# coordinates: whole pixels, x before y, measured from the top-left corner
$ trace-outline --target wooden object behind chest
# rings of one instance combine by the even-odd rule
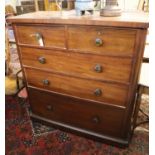
[[[14,17],[8,20],[13,23],[20,59],[27,84],[29,99],[32,111],[32,117],[52,124],[68,130],[83,134],[88,137],[95,138],[116,145],[127,146],[129,142],[133,128],[132,123],[135,118],[133,118],[134,110],[136,106],[134,103],[140,66],[143,54],[145,40],[148,24],[144,14],[124,14],[120,17],[104,18],[97,15],[80,17],[76,17],[74,12],[65,12],[61,15],[55,12],[38,12]]]

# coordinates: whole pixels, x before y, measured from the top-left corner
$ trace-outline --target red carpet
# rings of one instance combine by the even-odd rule
[[[62,131],[45,126],[36,122],[31,122],[28,111],[29,107],[28,103],[23,103],[21,109],[16,99],[10,96],[6,96],[6,133],[5,131],[6,137],[6,155],[149,155],[149,139],[148,132],[140,128],[135,131],[132,141],[129,147],[130,148],[122,149],[101,143],[97,142],[81,137],[68,133],[62,132]],[[141,120],[143,116],[140,115],[139,117]],[[146,129],[148,126],[145,125]]]

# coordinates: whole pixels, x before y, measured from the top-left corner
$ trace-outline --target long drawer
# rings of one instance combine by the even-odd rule
[[[134,50],[135,41],[136,35],[136,30],[130,29],[105,28],[101,27],[81,26],[75,27],[77,26],[69,26],[68,29],[68,48],[71,49],[78,50],[82,52],[86,52],[104,55],[127,56],[133,56]]]
[[[123,106],[125,106],[127,100],[128,90],[128,86],[124,85],[113,84],[96,81],[77,78],[62,75],[54,74],[48,72],[26,68],[25,69],[26,76],[28,84],[28,85],[37,87],[60,93],[69,95],[85,99],[108,103],[109,104],[113,104]]]
[[[91,78],[91,79],[104,80],[121,82],[128,83],[130,82],[130,76],[132,61],[132,59],[128,58],[117,58],[105,56],[101,56],[86,54],[82,54],[70,52],[65,52],[49,50],[30,48],[24,47],[20,47],[20,50],[22,58],[22,63],[26,66],[34,67],[56,72],[65,73],[70,75],[74,75],[78,77]]]
[[[16,31],[18,42],[19,43],[21,44],[32,45],[38,46],[51,47],[65,48],[65,30],[64,26],[57,25],[57,26],[50,26],[32,25],[17,25],[16,27]]]
[[[107,106],[104,106],[100,104],[85,101],[71,98],[64,96],[59,95],[57,94],[49,93],[29,88],[29,94],[30,102],[32,110],[33,113],[45,118],[63,123],[73,126],[92,131],[103,134],[105,134],[113,136],[119,136],[121,135],[122,127],[121,129],[122,122],[124,115],[124,109],[119,108],[115,108]]]

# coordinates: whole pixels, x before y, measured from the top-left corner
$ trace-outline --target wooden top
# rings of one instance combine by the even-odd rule
[[[71,11],[61,11],[63,12],[57,11],[41,11],[30,13],[25,14],[8,18],[7,21],[13,23],[40,23],[59,24],[65,24],[84,25],[95,25],[110,26],[123,27],[142,28],[148,28],[149,24],[148,19],[148,13],[138,12],[123,12],[121,16],[117,17],[101,17],[99,14],[99,12],[95,12],[94,15],[87,14],[83,16],[77,16],[74,9]]]

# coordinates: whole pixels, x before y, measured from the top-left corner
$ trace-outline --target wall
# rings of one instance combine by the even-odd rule
[[[21,5],[21,1],[26,1],[28,0],[5,0],[5,5],[9,5],[13,6],[13,7],[16,12],[16,6],[20,6]],[[34,0],[30,0],[28,1],[33,1]]]
[[[5,5],[11,5],[14,9],[16,11],[17,0],[5,0]]]
[[[137,9],[138,4],[139,0],[118,0],[119,6],[120,4],[121,9],[126,10],[133,11]],[[9,4],[13,6],[16,11],[16,5],[20,5],[20,1],[26,1],[24,0],[5,0],[5,5]]]
[[[138,7],[139,0],[118,0],[119,6],[120,4],[121,9],[128,11],[132,11],[137,10],[137,5]]]

